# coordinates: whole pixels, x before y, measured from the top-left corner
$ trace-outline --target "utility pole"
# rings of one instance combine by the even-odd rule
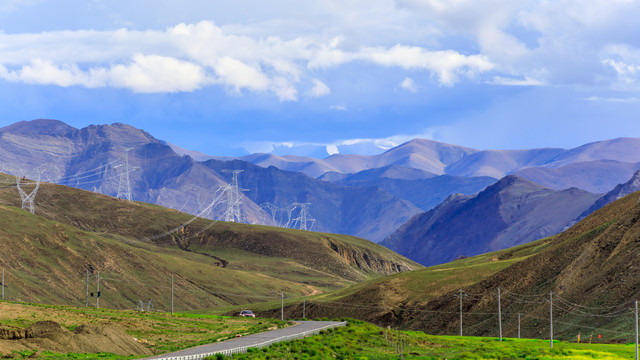
[[[303,319],[306,319],[306,299],[303,299]]]
[[[520,328],[521,322],[521,313],[518,313],[518,338],[521,338],[521,331],[520,333],[521,326]]]
[[[638,345],[638,302],[636,299],[635,304],[635,359],[638,360],[639,360]]]
[[[99,270],[97,273],[97,285],[96,302],[96,308],[99,308],[100,289],[100,281]]]
[[[283,322],[284,318],[284,312],[283,308],[284,310],[283,303],[283,292],[281,292],[281,319]]]
[[[175,315],[174,314],[174,278],[172,273],[171,275],[171,316]]]
[[[85,307],[88,307],[89,288],[89,271],[90,270],[86,269],[86,290],[85,303]]]
[[[5,271],[3,267],[2,272],[2,301],[4,301],[5,296]]]
[[[550,292],[550,348],[553,348],[553,309],[552,296],[552,292]]]
[[[501,304],[500,287],[498,287],[498,307],[499,313],[498,311],[499,319],[498,317],[499,327],[499,341],[502,341],[502,330],[501,311]]]
[[[458,296],[460,300],[459,301],[459,316],[460,332],[459,330],[460,336],[463,336],[462,315],[462,300],[464,295],[462,289],[459,289],[459,295],[454,294],[454,296]]]

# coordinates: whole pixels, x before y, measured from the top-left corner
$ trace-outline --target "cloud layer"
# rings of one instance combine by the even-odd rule
[[[209,86],[221,86],[234,96],[249,92],[274,96],[281,101],[296,101],[302,95],[312,98],[333,95],[331,70],[350,64],[363,64],[384,71],[391,70],[403,89],[412,92],[424,86],[453,86],[464,81],[503,86],[567,86],[637,91],[640,75],[640,24],[636,20],[640,4],[630,0],[597,0],[586,2],[571,0],[546,1],[516,0],[506,2],[498,0],[408,0],[332,1],[293,5],[284,1],[276,1],[267,8],[257,2],[247,10],[255,21],[250,23],[234,22],[218,25],[211,20],[185,22],[157,30],[132,30],[133,27],[110,30],[64,30],[12,33],[0,32],[0,80],[19,83],[93,88],[108,87],[128,89],[138,93],[190,92]],[[213,18],[196,12],[201,8],[213,13],[210,4],[189,5],[185,11],[191,11],[190,20]],[[21,6],[33,6],[38,2],[11,0],[0,7],[2,11],[14,11]],[[113,17],[122,17],[126,9],[120,14],[107,13]]]
[[[60,31],[35,34],[0,35],[0,77],[7,81],[44,85],[124,88],[141,93],[170,92],[190,92],[206,86],[220,85],[237,94],[245,91],[271,93],[284,101],[298,100],[298,87],[307,87],[309,95],[315,97],[327,95],[332,91],[324,82],[315,77],[314,71],[335,67],[349,62],[360,61],[382,66],[413,70],[417,69],[430,71],[440,84],[451,86],[462,76],[491,70],[493,65],[480,55],[463,55],[454,51],[431,51],[423,48],[398,45],[391,47],[362,47],[354,51],[339,50],[335,38],[325,42],[298,37],[287,41],[277,37],[258,38],[227,34],[211,21],[203,21],[196,24],[181,24],[162,31],[132,31],[124,29],[112,31]]]

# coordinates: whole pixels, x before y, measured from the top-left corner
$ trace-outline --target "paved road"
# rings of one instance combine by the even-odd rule
[[[269,341],[289,336],[293,336],[301,334],[305,332],[312,331],[329,327],[334,327],[341,326],[345,323],[330,321],[301,321],[296,325],[289,327],[255,334],[220,342],[203,345],[167,354],[154,356],[146,359],[164,359],[182,356],[205,354],[245,347],[254,347],[259,344]]]

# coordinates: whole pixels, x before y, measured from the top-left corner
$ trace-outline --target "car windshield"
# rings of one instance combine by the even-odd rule
[[[248,310],[244,310],[240,312],[243,314],[252,314],[252,311]]]

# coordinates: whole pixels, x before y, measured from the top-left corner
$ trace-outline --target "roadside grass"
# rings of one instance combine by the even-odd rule
[[[203,344],[229,339],[239,334],[246,335],[287,326],[286,322],[273,319],[232,317],[175,313],[173,317],[168,313],[148,311],[144,312],[125,310],[118,310],[63,306],[1,302],[0,307],[0,324],[24,328],[38,321],[50,320],[58,323],[71,331],[81,324],[102,325],[116,325],[122,328],[127,334],[140,340],[156,354],[175,351]],[[42,353],[39,358],[54,358],[58,356],[85,359],[87,355],[69,354],[59,355]],[[106,357],[107,353],[100,356],[93,354],[94,357]]]
[[[632,359],[635,351],[633,344],[622,345],[616,344],[582,344],[555,341],[551,350],[548,340],[522,339],[505,338],[501,343],[497,338],[446,336],[433,336],[418,332],[387,330],[371,324],[350,319],[346,327],[324,330],[319,335],[306,338],[302,340],[278,343],[262,349],[251,349],[245,354],[233,356],[233,359],[324,359],[328,358],[341,359],[477,359],[535,359],[539,360],[550,359]],[[220,359],[218,355],[209,359]]]

